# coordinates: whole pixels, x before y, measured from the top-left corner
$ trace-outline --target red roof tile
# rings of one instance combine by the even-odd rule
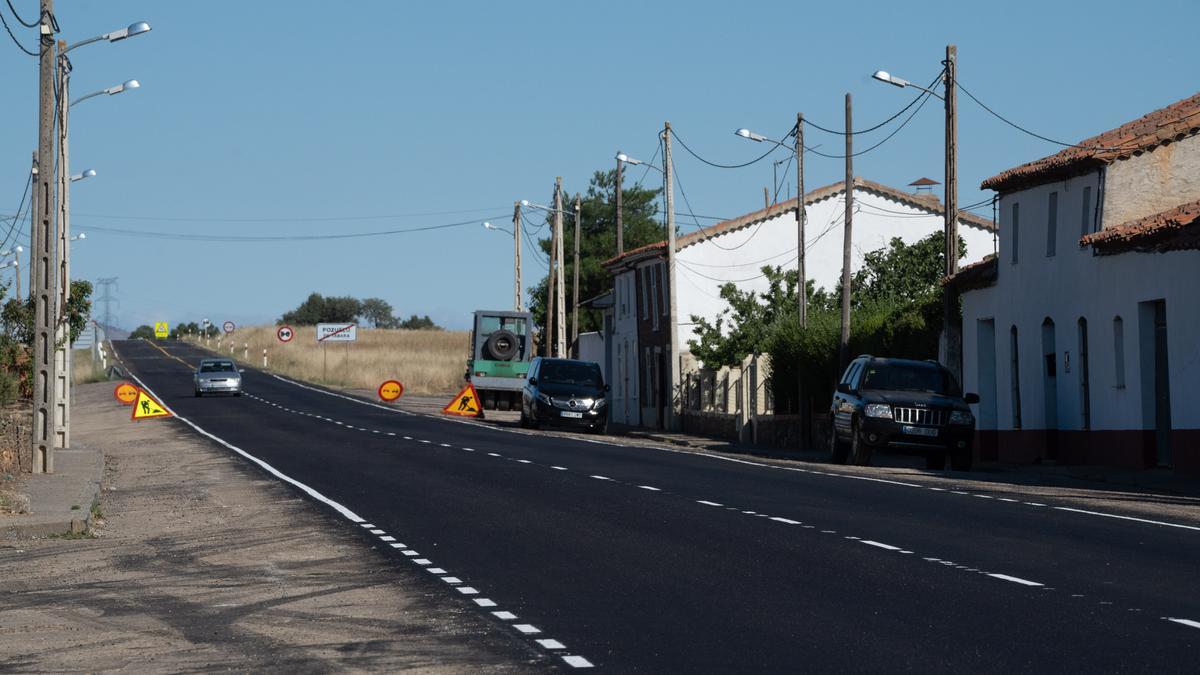
[[[981,188],[1006,192],[1086,173],[1107,164],[1136,155],[1195,134],[1200,130],[1200,94],[1196,94],[1116,128],[1079,142],[1076,147],[1069,147],[1055,154],[1012,168],[983,181]]]
[[[1163,252],[1183,250],[1200,250],[1200,200],[1180,205],[1169,210],[1155,214],[1084,236],[1080,240],[1080,246],[1091,245],[1098,254],[1108,255],[1132,251],[1149,252]]]
[[[943,278],[941,282],[942,286],[954,286],[960,291],[982,288],[993,285],[996,281],[998,273],[998,266],[996,254],[990,254],[980,261],[961,267],[956,274]]]

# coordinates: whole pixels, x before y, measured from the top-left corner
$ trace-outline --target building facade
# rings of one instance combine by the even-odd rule
[[[965,268],[950,281],[963,291],[963,385],[981,396],[976,412],[980,457],[1014,462],[1051,461],[1138,467],[1167,466],[1200,473],[1200,406],[1190,384],[1200,378],[1200,184],[1200,98],[1194,96],[1050,156],[1007,171],[985,181],[982,187],[999,192],[999,249],[996,257]]]

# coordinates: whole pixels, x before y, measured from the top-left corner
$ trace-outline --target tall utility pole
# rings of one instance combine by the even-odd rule
[[[111,277],[109,278],[102,278],[97,280],[97,285],[103,289],[101,294],[97,298],[97,302],[103,303],[104,309],[104,330],[106,334],[112,328],[112,304],[115,300],[112,293],[119,277]]]
[[[555,357],[566,357],[565,280],[565,258],[563,228],[563,219],[561,177],[556,177],[554,212],[554,222],[556,246],[557,270],[555,280]]]
[[[556,329],[555,292],[556,276],[556,255],[558,248],[558,241],[559,231],[556,225],[558,216],[556,213],[554,223],[551,227],[551,237],[549,257],[549,271],[546,288],[546,340],[544,348],[544,356],[549,357],[555,355],[553,350],[556,339],[555,335]],[[554,195],[554,202],[558,202],[559,183],[557,180]]]
[[[71,356],[69,326],[65,316],[70,298],[69,249],[70,244],[69,201],[70,181],[68,135],[69,83],[71,64],[66,55],[67,45],[65,41],[58,41],[58,53],[56,75],[56,86],[58,94],[58,194],[59,198],[57,247],[56,252],[56,272],[59,286],[58,311],[55,336],[54,369],[56,382],[55,395],[55,417],[54,448],[70,448],[70,390]]]
[[[623,214],[622,210],[623,174],[623,162],[621,158],[622,153],[618,150],[615,179],[615,218],[616,240],[616,252],[618,256],[623,255]]]
[[[959,244],[957,221],[957,141],[956,64],[956,46],[952,44],[946,47],[944,91],[945,112],[945,275],[949,277],[958,272]],[[943,290],[944,304],[943,313],[947,368],[953,373],[958,381],[962,382],[962,339],[960,321],[958,313],[958,295],[953,285],[944,285]]]
[[[851,277],[852,228],[854,179],[853,172],[853,156],[852,113],[851,96],[848,92],[845,96],[845,200],[841,311],[841,328],[839,348],[839,371],[845,368],[849,360]]]
[[[668,120],[664,125],[663,137],[664,187],[667,229],[668,315],[667,328],[669,332],[669,352],[667,360],[668,379],[666,427],[670,430],[678,430],[681,425],[676,410],[676,395],[680,388],[679,358],[676,311],[676,233],[673,190],[673,166],[671,144],[671,126]]]
[[[579,299],[579,281],[580,231],[581,209],[581,199],[578,193],[575,200],[574,221],[575,219],[574,235],[573,279],[572,288],[573,299],[572,310],[571,348],[574,356],[578,357],[578,321]]]
[[[523,304],[522,299],[521,258],[521,206],[520,201],[514,201],[513,227],[514,239],[514,277],[515,311],[521,312]]]
[[[797,225],[797,255],[798,277],[797,282],[798,322],[802,331],[807,325],[807,286],[805,260],[806,256],[806,202],[804,186],[804,166],[803,162],[804,142],[804,122],[802,113],[797,113],[795,144],[798,194],[796,215]],[[801,449],[806,448],[810,440],[811,416],[806,398],[803,377],[798,377],[798,393],[797,410],[800,416],[799,432]]]
[[[54,471],[53,435],[55,423],[54,414],[55,397],[54,348],[57,294],[56,289],[57,275],[54,269],[55,204],[54,171],[46,167],[37,175],[36,194],[37,211],[32,220],[32,238],[31,263],[33,282],[30,289],[35,305],[33,345],[34,357],[33,379],[32,472],[37,473],[50,473]],[[54,86],[54,72],[56,48],[52,24],[53,0],[40,0],[39,51],[39,134],[38,157],[43,159],[54,158],[55,97]]]
[[[31,201],[29,210],[31,226],[30,256],[29,275],[30,289],[32,289],[34,283],[32,259],[33,255],[34,243],[32,239],[32,234],[35,228],[33,224],[36,220],[38,212],[37,193],[38,174],[39,172],[37,151],[33,151],[32,155],[31,176],[31,180],[34,185],[34,189],[31,195]],[[16,281],[16,298],[23,303],[26,299],[22,293],[21,276],[22,272],[19,268],[15,273]]]

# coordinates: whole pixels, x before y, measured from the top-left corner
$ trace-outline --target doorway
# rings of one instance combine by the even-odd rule
[[[1171,410],[1169,374],[1167,320],[1165,301],[1161,299],[1139,303],[1140,342],[1142,373],[1143,418],[1145,426],[1154,430],[1154,461],[1159,466],[1169,466],[1171,462]]]

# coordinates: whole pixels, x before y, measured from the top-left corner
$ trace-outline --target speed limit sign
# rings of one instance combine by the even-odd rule
[[[294,330],[289,326],[280,326],[277,330],[277,337],[282,343],[290,342],[294,336]]]

